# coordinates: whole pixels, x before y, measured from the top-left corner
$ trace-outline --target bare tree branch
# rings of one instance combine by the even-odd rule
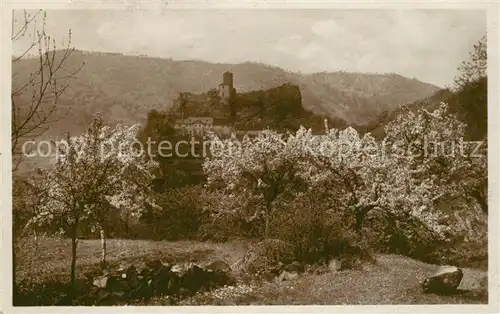
[[[61,107],[58,103],[60,96],[65,93],[71,81],[82,68],[83,64],[75,70],[68,72],[64,67],[74,50],[71,46],[71,29],[68,33],[69,37],[68,43],[62,50],[58,50],[54,39],[45,32],[46,19],[46,13],[40,10],[32,15],[25,11],[21,25],[17,30],[15,26],[16,22],[14,12],[12,18],[12,41],[19,41],[24,38],[32,38],[22,53],[12,59],[13,66],[23,60],[36,50],[38,66],[29,75],[24,82],[18,73],[13,73],[13,77],[19,78],[13,84],[11,95],[12,106],[11,115],[12,120],[11,131],[11,151],[13,159],[13,171],[16,171],[23,160],[23,153],[19,147],[27,140],[33,140],[46,132],[52,123],[56,122],[63,118],[67,112],[61,112]],[[41,26],[36,25],[40,17],[42,21]],[[33,33],[29,34],[30,27],[33,26]]]

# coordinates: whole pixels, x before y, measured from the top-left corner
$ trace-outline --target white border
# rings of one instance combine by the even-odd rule
[[[498,165],[499,149],[498,138],[500,130],[499,75],[499,38],[498,23],[500,19],[499,3],[495,1],[384,1],[352,1],[348,2],[334,1],[323,2],[317,1],[193,1],[138,1],[118,0],[42,1],[38,0],[24,1],[2,1],[1,11],[2,17],[2,42],[0,67],[2,92],[2,103],[0,107],[0,204],[2,228],[0,235],[0,242],[2,250],[0,283],[1,305],[0,311],[8,313],[85,313],[89,312],[110,313],[118,311],[129,313],[156,313],[160,312],[189,313],[232,313],[236,312],[253,313],[271,312],[284,313],[310,312],[315,313],[347,312],[351,313],[394,312],[407,313],[411,312],[438,313],[497,313],[499,309],[499,261],[498,257],[499,241],[499,177],[500,173]],[[465,9],[487,9],[488,37],[488,106],[489,170],[489,305],[408,305],[294,306],[229,306],[225,307],[213,306],[203,306],[163,307],[159,306],[123,307],[12,307],[12,266],[11,223],[12,219],[11,206],[11,189],[12,179],[10,149],[10,133],[11,49],[10,37],[11,27],[11,9],[136,9],[157,9],[161,7],[173,10],[186,9]]]

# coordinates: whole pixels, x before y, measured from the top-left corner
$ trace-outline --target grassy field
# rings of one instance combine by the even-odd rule
[[[248,282],[232,287],[225,287],[214,291],[196,295],[181,302],[185,304],[202,304],[223,305],[246,304],[258,305],[271,304],[438,304],[473,303],[488,303],[487,293],[479,291],[479,280],[488,274],[485,270],[471,269],[464,269],[464,276],[460,288],[460,293],[449,296],[440,296],[421,293],[420,282],[424,277],[433,273],[439,266],[426,264],[406,257],[394,255],[377,255],[377,263],[367,265],[361,270],[349,270],[336,273],[312,274],[302,274],[296,281],[276,282]],[[244,241],[233,241],[225,243],[207,243],[184,241],[173,242],[134,240],[108,240],[108,259],[111,264],[132,263],[149,259],[160,259],[165,261],[178,262],[188,261],[199,262],[221,259],[231,264],[241,257],[245,252],[249,243]],[[24,280],[40,282],[51,279],[69,281],[70,245],[68,240],[52,239],[41,239],[37,248],[28,242],[22,243],[18,258],[17,281]],[[78,277],[82,277],[84,273],[97,267],[100,256],[100,240],[84,240],[79,243],[77,266]],[[155,298],[142,305],[168,305],[170,300],[159,298]]]
[[[159,259],[166,262],[185,262],[189,261],[198,262],[209,261],[215,259],[221,259],[230,263],[234,262],[245,253],[249,243],[241,241],[236,241],[225,243],[216,243],[185,241],[168,242],[164,241],[156,241],[109,239],[107,243],[107,260],[110,267],[121,263],[132,264],[141,261]],[[42,238],[38,243],[38,247],[34,246],[33,241],[25,240],[20,243],[20,249],[16,257],[17,261],[16,281],[27,280],[39,282],[49,279],[56,279],[62,281],[69,281],[71,257],[71,243],[69,239]],[[100,240],[80,240],[77,249],[77,276],[81,278],[85,273],[94,269],[99,265],[101,254]]]

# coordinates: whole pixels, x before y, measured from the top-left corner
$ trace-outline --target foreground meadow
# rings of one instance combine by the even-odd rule
[[[376,262],[364,265],[363,269],[318,273],[304,273],[294,280],[285,281],[248,279],[239,282],[234,286],[223,287],[216,290],[197,294],[174,303],[178,305],[276,305],[280,304],[309,305],[317,304],[328,305],[357,304],[454,304],[488,303],[488,293],[480,290],[479,281],[488,274],[486,269],[464,268],[464,277],[459,288],[459,292],[454,295],[442,296],[421,293],[420,282],[424,277],[432,274],[439,267],[397,255],[376,255]],[[189,262],[202,263],[220,259],[232,264],[244,255],[250,243],[241,239],[222,243],[183,241],[172,242],[160,241],[130,240],[111,239],[108,243],[108,260],[110,265],[131,264],[154,259],[176,263]],[[30,241],[21,243],[17,259],[16,282],[46,284],[47,289],[53,289],[45,295],[39,293],[30,297],[39,299],[17,305],[31,305],[42,304],[53,295],[63,292],[69,281],[69,269],[71,252],[71,246],[68,240],[56,239],[41,239],[36,249]],[[100,240],[80,240],[78,251],[77,276],[82,281],[85,274],[99,268],[100,254]],[[129,305],[173,305],[170,298],[155,297],[147,300],[133,301]]]

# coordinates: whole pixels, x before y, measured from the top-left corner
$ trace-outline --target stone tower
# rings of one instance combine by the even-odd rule
[[[234,100],[236,95],[236,91],[233,85],[233,73],[227,71],[223,73],[223,81],[219,86],[218,95],[220,99],[222,105],[225,106],[230,114],[230,121],[233,125],[235,118],[235,113]]]

